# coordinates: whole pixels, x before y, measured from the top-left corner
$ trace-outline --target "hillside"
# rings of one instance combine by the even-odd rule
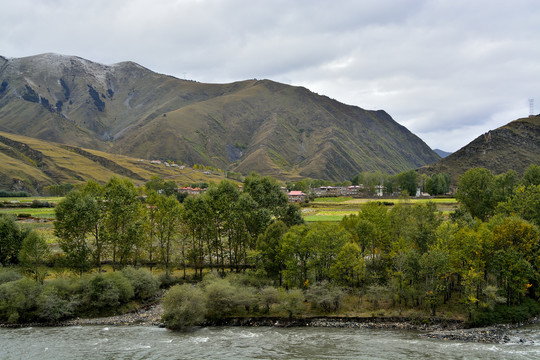
[[[205,84],[158,74],[132,62],[104,65],[73,56],[45,54],[25,58],[11,59],[0,57],[0,131],[24,135],[50,141],[147,159],[166,159],[189,164],[200,164],[245,173],[255,171],[284,179],[307,177],[341,180],[350,178],[361,171],[379,171],[395,173],[432,163],[440,158],[423,141],[395,121],[385,111],[371,111],[343,104],[305,89],[265,80],[249,80],[226,84]]]
[[[167,167],[162,164],[152,164],[148,161],[67,145],[45,141],[23,136],[0,132],[0,190],[24,190],[39,194],[44,187],[49,185],[82,183],[90,179],[103,183],[109,180],[111,176],[128,177],[138,186],[142,185],[154,175],[177,182],[178,186],[198,182],[220,181],[223,177],[219,175],[207,175],[189,168]]]
[[[483,167],[490,170],[497,175],[514,169],[520,176],[530,164],[540,164],[540,115],[531,117],[518,119],[496,129],[490,131],[478,137],[473,141],[453,154],[431,165],[421,168],[419,172],[430,174],[440,172],[445,172],[449,174],[455,184],[460,174],[474,167]]]

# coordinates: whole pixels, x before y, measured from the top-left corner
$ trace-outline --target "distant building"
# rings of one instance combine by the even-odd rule
[[[287,201],[296,203],[305,202],[306,198],[307,195],[301,191],[290,191],[287,195],[289,200]]]
[[[178,191],[179,192],[187,193],[189,195],[197,195],[206,191],[206,189],[198,188],[186,187],[182,187],[184,188],[179,188]]]

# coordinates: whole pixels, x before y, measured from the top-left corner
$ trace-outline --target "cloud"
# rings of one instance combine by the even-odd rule
[[[54,0],[45,2],[0,0],[0,48],[3,56],[18,57],[50,52],[75,55],[106,64],[130,60],[158,72],[205,82],[229,82],[252,78],[266,78],[304,87],[342,102],[370,109],[383,109],[433,147],[454,151],[483,133],[529,113],[527,98],[540,97],[540,89],[535,77],[540,71],[540,50],[537,39],[540,29],[540,11],[534,0],[501,1],[387,0],[352,1],[221,0],[115,0]]]

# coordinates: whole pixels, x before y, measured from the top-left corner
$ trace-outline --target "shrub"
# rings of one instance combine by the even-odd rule
[[[322,281],[324,282],[314,284],[308,289],[306,294],[308,299],[314,307],[320,309],[326,313],[339,310],[342,304],[343,292],[340,288],[326,281]]]
[[[236,290],[227,280],[216,278],[210,281],[207,276],[204,281],[204,291],[206,296],[207,310],[207,317],[215,319],[222,318],[232,314],[237,304]]]
[[[180,279],[172,275],[165,273],[163,273],[159,275],[158,280],[161,288],[165,289],[177,284],[181,281]]]
[[[294,289],[288,291],[282,290],[280,293],[280,305],[281,309],[287,312],[290,319],[297,314],[301,313],[304,308],[303,302],[305,301],[304,293],[299,289]]]
[[[90,310],[94,309],[99,311],[105,308],[112,308],[117,307],[120,303],[120,291],[111,279],[101,274],[98,274],[91,277],[83,283],[84,294],[83,305]]]
[[[472,319],[467,325],[475,327],[494,325],[493,324],[513,323],[517,323],[525,321],[539,314],[540,314],[540,304],[539,302],[529,298],[525,298],[522,303],[523,304],[510,306],[503,304],[495,305],[493,309],[486,308],[475,313]]]
[[[182,330],[186,328],[197,324],[203,321],[206,311],[205,300],[205,296],[199,288],[189,284],[174,285],[166,294],[163,301],[163,310],[164,308],[163,320],[167,323],[167,327],[171,329],[178,329]]]
[[[0,270],[0,285],[2,284],[21,279],[23,276],[18,272],[12,269],[4,269]]]
[[[134,288],[129,280],[120,272],[113,272],[105,275],[106,278],[112,282],[114,286],[118,289],[118,300],[120,304],[128,302],[132,298],[134,297]]]
[[[22,279],[5,283],[0,286],[0,320],[11,323],[32,321],[35,315],[36,305],[36,301],[41,291],[41,286],[37,283],[27,278],[22,278]]]
[[[75,304],[66,299],[62,298],[59,294],[59,290],[53,285],[48,285],[43,290],[37,300],[38,306],[37,314],[40,319],[47,322],[54,322],[71,317],[74,313]]]
[[[159,292],[160,284],[159,280],[154,276],[148,270],[142,269],[136,269],[132,267],[128,267],[122,270],[122,274],[129,280],[133,287],[135,297],[141,299],[148,299],[153,297]]]
[[[264,312],[265,314],[269,313],[270,309],[273,304],[278,304],[280,299],[279,295],[279,291],[274,287],[268,286],[260,290],[257,295],[258,296],[259,304],[264,307]]]
[[[256,289],[254,287],[246,286],[234,286],[235,291],[234,302],[236,306],[241,306],[249,313],[253,309],[257,309],[258,305]]]

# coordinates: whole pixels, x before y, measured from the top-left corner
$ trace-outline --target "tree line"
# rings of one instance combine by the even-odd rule
[[[469,316],[500,304],[519,304],[528,297],[537,301],[539,294],[540,240],[540,166],[532,165],[520,179],[512,172],[496,176],[482,168],[471,169],[460,177],[457,197],[460,207],[447,217],[438,211],[435,204],[399,204],[391,207],[375,202],[364,205],[358,214],[347,216],[338,223],[304,224],[298,207],[289,203],[277,180],[252,174],[245,179],[241,191],[237,184],[226,180],[210,186],[204,194],[179,200],[174,194],[167,195],[156,181],[142,192],[127,179],[112,178],[104,186],[92,181],[71,192],[56,207],[55,233],[61,251],[54,260],[81,274],[93,268],[99,269],[106,259],[116,270],[131,265],[163,266],[167,274],[173,266],[180,269],[193,268],[196,276],[202,278],[203,269],[211,268],[221,274],[247,272],[278,288],[306,291],[313,288],[328,292],[335,286],[357,292],[373,299],[390,299],[397,309],[424,306],[434,315],[441,304],[451,301],[460,303]],[[20,241],[31,237],[26,233],[7,236],[11,222],[4,219],[0,226],[3,265],[22,261]],[[35,245],[42,242],[39,237],[28,241],[31,257],[25,260],[28,269],[39,273],[39,265],[48,255],[49,248]]]

